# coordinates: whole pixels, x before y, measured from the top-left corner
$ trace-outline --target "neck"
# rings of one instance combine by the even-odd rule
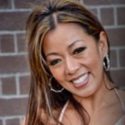
[[[85,108],[89,115],[92,115],[93,114],[98,110],[104,107],[105,106],[107,106],[109,102],[112,92],[111,90],[106,87],[107,86],[106,84],[111,84],[109,80],[108,80],[106,76],[104,76],[104,79],[98,90],[92,95],[88,97],[78,99],[78,100],[83,107]]]

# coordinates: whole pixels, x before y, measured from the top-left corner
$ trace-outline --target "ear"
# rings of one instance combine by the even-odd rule
[[[101,31],[100,33],[99,42],[98,44],[100,56],[101,56],[103,60],[106,55],[107,55],[108,51],[108,42],[107,44],[108,40],[107,42],[107,37],[105,32]]]

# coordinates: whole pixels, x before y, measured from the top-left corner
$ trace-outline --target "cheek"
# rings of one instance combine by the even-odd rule
[[[52,75],[59,83],[63,81],[64,78],[63,75],[64,77],[63,73],[63,69],[61,68],[56,69],[54,68],[50,68],[50,70],[52,74]]]
[[[92,61],[92,65],[91,65],[94,70],[97,71],[98,71],[99,74],[101,72],[103,68],[102,64],[102,60],[101,60],[100,56],[95,56]]]
[[[103,69],[103,65],[101,57],[98,55],[94,57],[91,59],[91,65],[90,63],[92,71],[94,76],[97,77],[101,77],[102,75]]]
[[[101,65],[103,64],[102,59],[99,54],[98,52],[92,51],[90,52],[92,53],[85,54],[87,55],[83,58],[81,58],[81,62],[80,60],[81,64],[82,64],[88,68],[88,70],[95,72],[98,70],[99,71],[100,70],[101,71],[103,66]]]

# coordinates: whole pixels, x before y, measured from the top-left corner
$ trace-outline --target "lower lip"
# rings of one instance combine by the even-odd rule
[[[89,74],[88,76],[84,82],[85,83],[73,84],[75,88],[81,88],[85,87],[88,83],[89,79]]]

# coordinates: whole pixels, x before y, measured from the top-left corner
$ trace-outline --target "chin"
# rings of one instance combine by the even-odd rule
[[[97,91],[99,87],[95,86],[92,87],[92,86],[89,88],[85,88],[84,90],[80,91],[77,92],[79,93],[75,94],[80,97],[85,98],[95,95],[95,94]]]

